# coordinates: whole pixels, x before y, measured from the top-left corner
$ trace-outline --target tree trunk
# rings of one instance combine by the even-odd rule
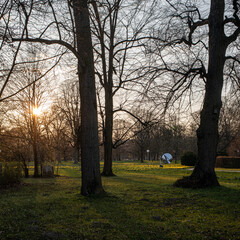
[[[57,150],[56,148],[57,153],[57,157],[55,158],[57,158],[57,162],[60,163],[61,161],[61,160],[60,145],[59,147],[60,143],[59,145],[59,140],[58,138],[57,145]]]
[[[143,148],[141,146],[140,153],[140,160],[142,164],[144,162],[144,158],[145,152]]]
[[[29,170],[25,159],[22,158],[23,166],[24,174],[25,178],[28,178],[29,176]],[[0,174],[1,176],[1,172],[0,170]]]
[[[77,49],[79,54],[78,61],[78,72],[80,88],[81,114],[81,157],[82,179],[82,183],[81,194],[86,196],[88,195],[102,193],[103,191],[101,180],[100,167],[98,132],[97,110],[94,71],[93,53],[91,35],[87,0],[73,0],[77,42]]]
[[[110,40],[109,59],[109,63],[108,72],[106,72],[107,77],[106,79],[106,75],[104,79],[105,100],[105,127],[104,132],[105,130],[104,139],[104,168],[102,174],[102,175],[107,176],[116,176],[113,174],[112,167],[112,148],[113,144],[112,140],[113,128],[113,62],[114,56],[113,56],[114,34],[114,30],[112,29],[110,36]]]
[[[36,115],[33,115],[33,140],[32,144],[33,148],[34,166],[34,177],[38,177],[40,176],[39,173],[39,165],[38,161],[37,146],[37,119]]]
[[[218,127],[219,115],[222,104],[221,99],[221,94],[223,83],[223,73],[225,58],[226,47],[223,21],[224,13],[224,0],[217,0],[219,1],[212,0],[209,19],[209,59],[207,80],[206,85],[206,89],[203,108],[201,112],[200,125],[197,131],[198,147],[198,161],[191,176],[189,177],[178,180],[175,184],[176,186],[197,188],[204,187],[210,187],[219,185],[214,169],[215,165],[218,140]]]
[[[77,142],[74,146],[74,164],[77,164],[79,161],[79,155],[80,151],[78,143]]]
[[[104,138],[104,166],[102,174],[104,176],[114,176],[113,172],[112,171],[112,142],[113,122],[113,102],[112,93],[112,89],[110,86],[110,89],[106,88],[105,89],[105,119]]]

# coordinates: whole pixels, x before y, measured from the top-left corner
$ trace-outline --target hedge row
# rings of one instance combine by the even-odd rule
[[[216,162],[215,167],[224,168],[240,168],[240,157],[226,156],[218,156],[216,160]]]

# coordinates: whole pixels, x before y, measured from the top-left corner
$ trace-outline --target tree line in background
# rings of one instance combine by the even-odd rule
[[[56,165],[62,161],[73,161],[77,164],[80,160],[80,118],[79,97],[78,86],[75,82],[62,85],[53,104],[46,111],[42,110],[42,114],[37,116],[37,142],[35,143],[33,137],[34,114],[31,111],[31,98],[23,92],[15,107],[13,104],[11,110],[6,111],[4,123],[1,128],[1,160],[9,161],[18,160],[24,167],[26,176],[28,176],[28,166],[30,162],[34,160],[34,144],[37,146],[37,158],[40,166],[47,162],[51,162]],[[175,161],[179,160],[181,155],[186,151],[190,151],[197,152],[196,137],[195,133],[199,123],[195,123],[194,114],[190,122],[184,124],[176,121],[176,116],[172,116],[174,119],[168,123],[161,120],[157,121],[148,111],[138,111],[137,115],[142,115],[140,119],[146,118],[148,122],[147,127],[134,119],[115,119],[113,129],[113,160],[138,160],[142,162],[148,158],[146,151],[150,150],[151,160],[158,161],[165,152],[170,152],[173,156]],[[240,128],[238,118],[239,105],[235,104],[223,109],[220,119],[220,135],[218,151],[221,156],[227,154],[229,146],[238,135]],[[100,151],[101,159],[104,159],[104,151],[103,144],[100,143]],[[43,86],[39,83],[35,88],[41,87],[41,91]],[[99,127],[99,134],[101,138],[102,129]],[[40,101],[37,106],[41,107]],[[19,114],[16,118],[16,112]],[[38,96],[39,100],[42,97]]]
[[[39,176],[39,167],[46,159],[54,159],[58,161],[72,157],[76,162],[81,158],[82,172],[82,194],[87,195],[102,192],[99,163],[100,156],[99,145],[104,162],[103,175],[108,176],[114,175],[112,164],[113,157],[121,158],[118,152],[125,148],[134,157],[143,160],[147,149],[151,150],[152,158],[157,159],[164,151],[171,151],[177,160],[184,150],[196,150],[196,137],[198,150],[198,162],[191,177],[176,182],[180,186],[213,186],[218,184],[214,168],[218,145],[219,151],[225,152],[229,145],[239,135],[239,124],[237,118],[239,111],[239,57],[237,53],[240,28],[239,11],[239,3],[235,0],[199,3],[195,1],[132,1],[118,0],[106,1],[66,0],[23,1],[19,0],[14,2],[6,0],[1,5],[0,11],[1,61],[2,62],[0,100],[3,119],[1,127],[1,143],[4,149],[4,158],[17,158],[22,161],[27,175],[26,163],[33,158],[35,163],[35,176]],[[57,81],[66,80],[54,97],[47,92],[52,90],[46,80],[56,85]],[[43,101],[52,106],[42,115],[33,114],[34,109],[44,105]],[[221,95],[225,96],[222,109]],[[184,113],[188,116],[187,120],[183,120]],[[197,136],[192,135],[197,129]]]

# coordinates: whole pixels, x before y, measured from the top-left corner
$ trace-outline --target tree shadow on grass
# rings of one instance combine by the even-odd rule
[[[149,239],[169,239],[167,230],[152,223],[153,229],[147,223],[152,218],[157,221],[165,221],[161,216],[151,216],[150,213],[147,220],[139,212],[140,201],[142,201],[141,208],[147,208],[154,205],[165,210],[166,214],[170,216],[174,220],[174,216],[171,216],[171,212],[179,212],[179,217],[183,219],[189,215],[191,211],[195,212],[195,222],[187,224],[191,227],[198,225],[199,218],[198,211],[202,211],[206,214],[209,214],[208,222],[214,216],[225,219],[227,225],[231,227],[235,224],[235,219],[239,219],[240,214],[239,199],[240,189],[223,186],[211,188],[197,189],[182,189],[176,188],[167,180],[168,184],[158,185],[157,181],[153,183],[144,180],[126,177],[119,177],[115,179],[125,185],[125,189],[139,195],[133,198],[131,193],[123,195],[125,194],[117,192],[117,194],[108,193],[103,196],[94,198],[88,199],[90,206],[96,210],[101,215],[103,222],[107,222],[106,228],[113,229],[110,231],[114,232],[114,228],[118,228],[118,232],[124,232],[123,238],[124,240],[124,236],[128,239],[141,239],[141,236],[149,236]],[[219,228],[217,221],[221,221],[221,219],[215,219],[216,222],[212,225],[206,223],[205,228],[211,233],[206,233],[206,236],[215,237],[215,230],[219,232],[224,231],[228,234],[232,231],[224,228]],[[97,219],[95,227],[100,231],[97,226],[102,226],[102,219],[99,224]],[[142,198],[139,196],[149,194],[150,196]],[[157,191],[159,191],[159,198],[156,198]],[[169,191],[165,195],[161,196],[165,191]],[[135,212],[130,209],[138,208]],[[124,228],[126,222],[129,227]],[[142,229],[140,231],[136,231],[135,229]],[[159,230],[159,235],[157,235],[157,229]],[[237,233],[235,229],[232,233]],[[130,229],[134,229],[131,233]],[[160,203],[157,202],[161,199]],[[153,198],[151,199],[152,194]]]
[[[61,199],[61,194],[64,198],[65,188],[67,189],[68,185],[63,188],[58,184],[59,178],[31,178],[26,180],[24,185],[15,189],[10,189],[0,194],[0,239],[18,240],[23,239],[45,240],[50,239],[84,239],[81,234],[72,238],[66,234],[54,227],[60,224],[61,218],[64,218],[63,212],[66,207],[66,202]],[[47,220],[51,215],[52,221]],[[65,181],[62,177],[60,181]],[[61,217],[57,217],[61,213]]]
[[[96,213],[100,216],[98,219],[93,220],[91,226],[93,234],[98,234],[99,239],[134,239],[138,240],[153,239],[168,239],[167,235],[168,235],[164,228],[165,227],[153,227],[154,218],[149,213],[148,219],[143,221],[143,217],[139,211],[134,211],[134,205],[130,203],[129,199],[124,199],[115,195],[111,193],[102,194],[104,195],[88,198],[87,201],[91,208],[95,209]]]

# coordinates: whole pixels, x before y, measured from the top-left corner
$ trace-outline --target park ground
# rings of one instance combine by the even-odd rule
[[[173,187],[174,180],[188,175],[192,172],[178,164],[165,165],[161,168],[156,164],[139,163],[130,161],[128,162],[114,162],[113,167],[116,177],[102,178],[104,188],[106,193],[100,196],[90,197],[85,197],[80,194],[81,179],[80,166],[65,162],[60,165],[58,171],[60,177],[39,179],[32,178],[24,179],[20,186],[0,190],[0,240],[66,239],[83,240],[122,240],[126,239],[143,240],[172,239],[193,240],[197,239],[236,240],[240,239],[240,172],[223,172],[219,171],[217,174],[221,187],[205,189],[185,189]]]

